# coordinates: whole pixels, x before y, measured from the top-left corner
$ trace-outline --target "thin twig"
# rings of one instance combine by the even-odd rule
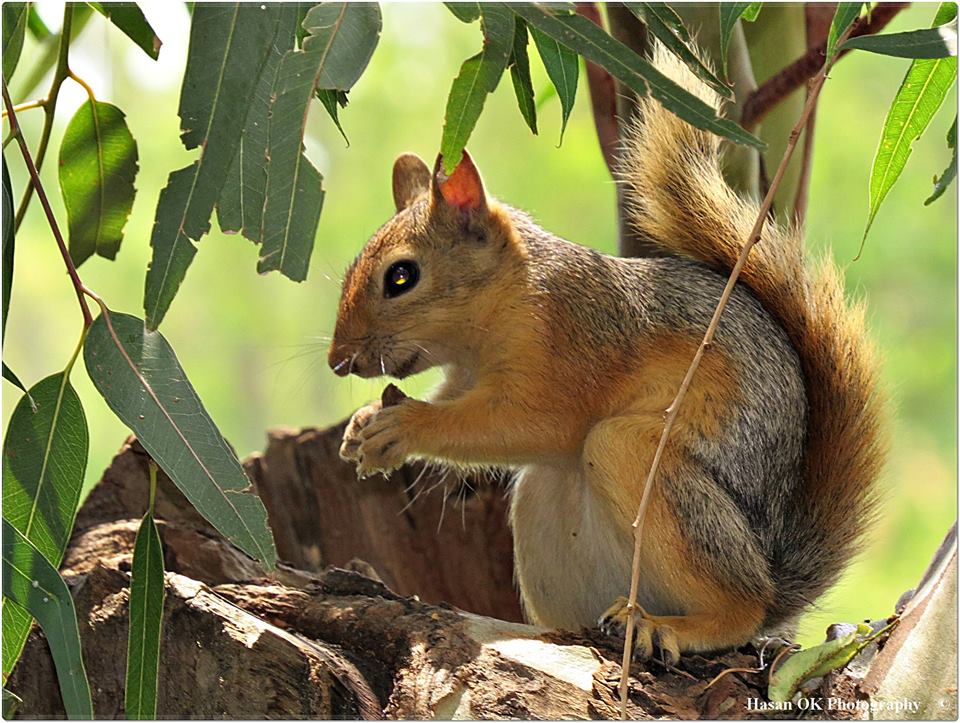
[[[8,114],[7,118],[10,124],[11,130],[17,141],[32,181],[30,188],[35,189],[57,243],[78,298],[83,316],[85,329],[92,324],[92,315],[84,297],[84,285],[80,279],[41,182],[38,169],[30,153],[20,127],[5,82],[2,86],[3,101]]]
[[[45,119],[36,155],[36,169],[42,168],[48,147],[54,121],[56,108],[62,84],[69,74],[68,59],[68,54],[71,38],[73,11],[72,3],[65,3],[62,28],[58,50],[58,58],[50,91],[44,103]],[[14,230],[18,231],[31,201],[34,188],[33,184],[27,186],[16,213],[14,223]]]
[[[741,117],[741,125],[747,130],[752,131],[765,117],[774,108],[787,96],[802,86],[822,68],[825,56],[826,43],[822,42],[811,48],[801,57],[767,80],[755,91],[750,95],[744,105]],[[884,3],[877,4],[870,16],[855,21],[847,37],[854,37],[872,34],[880,31],[902,10],[911,3]],[[841,57],[850,51],[841,51],[837,57]]]
[[[46,103],[46,99],[37,99],[37,100],[22,103],[13,107],[15,111],[19,112],[31,109],[44,107]],[[7,111],[3,110],[1,116],[5,118],[7,115]]]
[[[628,680],[635,622],[634,618],[640,577],[640,559],[643,525],[655,478],[668,440],[679,410],[706,350],[711,344],[720,319],[751,250],[760,240],[762,230],[783,177],[797,144],[798,139],[812,111],[829,71],[833,65],[832,61],[825,64],[811,82],[807,99],[800,117],[791,132],[782,158],[762,203],[753,227],[735,263],[707,329],[682,382],[676,396],[666,411],[665,423],[644,487],[636,518],[633,523],[635,531],[635,541],[632,564],[630,590],[627,605],[627,620],[620,687],[621,717],[627,720]],[[850,35],[853,28],[852,24],[841,36],[837,43],[842,45]]]

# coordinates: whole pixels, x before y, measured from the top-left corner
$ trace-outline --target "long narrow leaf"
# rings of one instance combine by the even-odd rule
[[[530,31],[548,75],[556,90],[561,103],[562,117],[561,133],[560,137],[561,143],[575,100],[579,77],[579,60],[577,53],[560,44],[556,39],[534,27],[530,27]]]
[[[269,52],[264,62],[231,167],[217,204],[218,223],[223,231],[241,232],[244,237],[258,244],[262,242],[263,224],[268,158],[268,138],[271,100],[274,95],[278,69],[283,55],[295,47],[298,30],[307,10],[290,3],[278,3],[269,6],[269,10],[277,14],[276,28]]]
[[[497,3],[481,3],[481,24],[484,40],[482,52],[466,60],[461,66],[458,76],[454,79],[447,101],[441,146],[444,170],[448,174],[453,172],[460,160],[468,139],[478,120],[487,96],[495,89],[506,67],[511,54],[514,36],[514,17],[504,4]]]
[[[131,2],[110,2],[106,3],[96,2],[88,2],[88,4],[107,18],[150,57],[157,60],[162,43],[137,5]]]
[[[684,35],[677,30],[678,25],[684,27],[672,9],[664,3],[643,3],[628,3],[629,10],[646,24],[648,30],[672,53],[685,63],[692,72],[717,92],[730,99],[734,98],[732,88],[722,82],[688,45],[689,35],[685,41]]]
[[[6,163],[4,159],[2,166],[2,215],[0,219],[2,226],[2,267],[0,271],[2,275],[2,333],[4,337],[12,289],[15,245],[13,193]]]
[[[863,2],[840,2],[838,4],[828,32],[826,56],[828,62],[833,59],[837,49],[836,44],[840,37],[859,15],[863,6]]]
[[[28,3],[3,3],[2,12],[2,71],[5,82],[9,84],[13,76],[22,50],[28,18]]]
[[[37,619],[48,641],[56,669],[62,697],[67,716],[72,719],[93,719],[93,711],[89,686],[84,667],[75,608],[67,586],[49,561],[17,530],[4,518],[2,524],[2,549],[3,595],[25,608]]]
[[[262,240],[257,269],[260,273],[277,270],[292,280],[301,281],[306,278],[324,196],[321,174],[305,156],[303,148],[303,134],[312,98],[318,89],[346,91],[360,78],[378,44],[382,23],[379,7],[373,3],[324,3],[311,9],[302,23],[308,33],[303,42],[303,50],[288,50],[280,61],[271,101],[267,151],[268,159]]]
[[[346,91],[333,90],[327,89],[319,89],[316,94],[317,98],[320,102],[346,142],[349,147],[349,140],[340,122],[338,113],[340,108],[345,108],[348,102]]]
[[[645,60],[590,21],[579,15],[554,16],[549,7],[538,3],[514,3],[509,7],[525,19],[527,23],[556,39],[562,44],[605,68],[616,78],[641,95],[650,94],[668,110],[695,126],[742,144],[760,148],[765,147],[761,141],[730,120],[719,118],[714,109],[670,80]]]
[[[863,237],[864,241],[883,201],[901,174],[912,151],[912,145],[922,134],[954,84],[957,76],[957,57],[933,59],[918,59],[913,61],[889,109],[872,167],[869,189],[870,203],[869,215]],[[949,2],[940,4],[934,24],[938,26],[956,16],[956,3]]]
[[[131,720],[151,720],[156,718],[157,702],[157,686],[164,597],[164,573],[162,544],[152,514],[148,512],[142,520],[136,539],[133,557],[129,604],[129,625],[125,699],[126,717]]]
[[[161,192],[151,239],[152,255],[145,286],[144,307],[148,325],[154,329],[160,324],[179,288],[197,250],[192,244],[208,231],[210,217],[231,166],[262,67],[273,38],[277,15],[265,5],[238,3],[224,4],[197,4],[192,20],[187,64],[180,96],[181,139],[187,150],[201,148],[201,156],[192,165],[171,173],[167,185]]]
[[[134,183],[138,169],[137,145],[124,120],[125,114],[113,104],[89,100],[77,110],[67,127],[60,149],[59,179],[68,218],[70,255],[77,266],[95,253],[110,260],[115,258],[123,239],[123,229],[131,211],[135,193]]]
[[[919,59],[945,58],[957,55],[957,23],[954,21],[936,28],[888,34],[862,36],[848,40],[844,45],[844,49],[858,49],[889,56]]]
[[[924,205],[928,205],[939,198],[956,177],[957,173],[957,119],[956,117],[947,134],[947,147],[953,151],[951,161],[939,178],[935,178],[934,188],[933,192],[929,198],[925,200]]]
[[[3,446],[3,517],[29,540],[52,565],[59,566],[72,531],[87,462],[89,439],[87,425],[80,399],[70,384],[66,373],[62,372],[48,377],[36,384],[18,403],[10,419]],[[2,605],[3,640],[3,674],[11,673],[29,632],[30,618],[5,601]]]
[[[443,3],[453,15],[463,22],[467,23],[471,23],[480,18],[481,14],[480,7],[480,3],[476,2],[445,2]]]
[[[538,134],[535,98],[530,71],[528,51],[528,36],[526,24],[521,18],[517,17],[515,23],[515,30],[514,41],[510,66],[511,77],[519,110],[528,126],[534,134]]]
[[[735,2],[721,2],[719,6],[720,32],[719,40],[721,60],[725,77],[727,73],[729,45],[731,37],[738,20],[742,18],[751,22],[755,20],[760,11],[761,3]]]
[[[101,314],[91,327],[84,345],[84,359],[89,376],[112,410],[134,432],[145,449],[203,516],[237,547],[271,568],[275,563],[276,553],[263,504],[255,493],[236,455],[221,434],[205,409],[166,339],[158,332],[148,330],[139,318],[110,311]]]

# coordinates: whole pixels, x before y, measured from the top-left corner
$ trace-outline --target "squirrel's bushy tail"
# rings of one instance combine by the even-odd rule
[[[863,305],[850,306],[844,300],[841,273],[827,258],[812,275],[805,267],[801,231],[767,222],[742,271],[741,281],[749,286],[767,311],[780,322],[801,359],[808,400],[808,425],[805,455],[805,480],[792,503],[782,545],[771,570],[777,589],[775,606],[767,620],[780,622],[797,614],[835,581],[860,542],[876,504],[872,488],[882,463],[885,447],[881,426],[883,403],[878,388],[878,366],[870,343],[865,336]],[[637,116],[626,136],[620,174],[632,223],[640,235],[669,253],[699,260],[727,275],[732,268],[759,214],[759,204],[735,195],[722,176],[720,139],[681,120],[649,97],[641,98]],[[721,99],[660,46],[653,51],[656,68],[717,109]]]

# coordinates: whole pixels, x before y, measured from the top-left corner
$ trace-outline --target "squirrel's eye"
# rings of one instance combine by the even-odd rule
[[[419,266],[413,261],[404,260],[396,262],[390,266],[386,273],[384,281],[384,293],[386,298],[391,298],[401,294],[413,288],[417,283],[419,279]]]

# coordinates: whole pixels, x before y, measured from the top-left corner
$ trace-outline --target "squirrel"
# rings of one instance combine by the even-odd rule
[[[357,464],[360,476],[393,470],[413,457],[466,468],[493,467],[515,469],[510,506],[518,588],[529,622],[553,628],[616,627],[636,616],[636,657],[646,659],[657,651],[672,665],[682,653],[730,649],[767,635],[790,633],[798,618],[836,579],[859,547],[877,506],[874,484],[884,458],[883,411],[876,355],[865,333],[864,308],[845,303],[839,271],[827,260],[812,274],[806,269],[801,232],[767,219],[681,407],[652,489],[642,540],[638,608],[626,605],[633,548],[633,522],[667,410],[677,391],[760,209],[756,202],[735,195],[723,178],[721,140],[679,119],[648,96],[642,98],[623,145],[619,172],[633,229],[662,252],[662,258],[617,258],[564,240],[539,227],[527,214],[490,198],[468,152],[449,176],[438,159],[433,171],[415,154],[400,155],[392,169],[396,214],[375,233],[346,272],[328,364],[338,375],[403,377],[440,366],[445,379],[429,401],[406,399],[393,407],[374,403],[355,412],[346,429],[340,455]],[[657,69],[719,110],[720,98],[661,47],[653,55]]]

